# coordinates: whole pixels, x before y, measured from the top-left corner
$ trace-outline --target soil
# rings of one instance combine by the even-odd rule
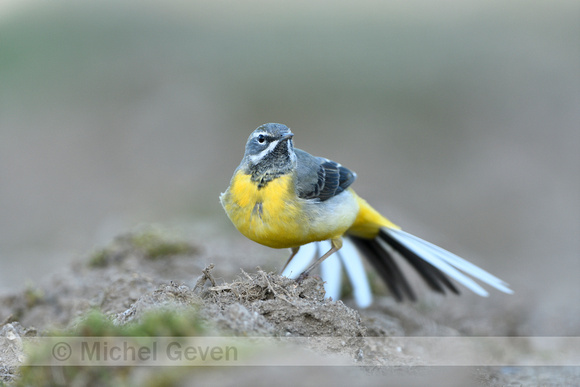
[[[177,240],[169,233],[146,229],[120,236],[114,242],[67,267],[58,270],[41,283],[31,285],[24,291],[0,297],[0,380],[8,385],[18,384],[24,359],[18,338],[42,335],[49,332],[74,329],[90,311],[98,310],[120,327],[137,323],[151,310],[194,311],[203,324],[204,335],[212,336],[311,338],[305,344],[303,356],[316,362],[330,357],[347,366],[267,367],[195,367],[180,371],[170,385],[184,385],[192,383],[234,385],[293,384],[318,385],[322,384],[351,385],[363,381],[371,385],[479,385],[483,386],[556,385],[577,385],[580,379],[579,367],[468,366],[426,366],[422,348],[409,349],[382,343],[376,338],[403,337],[423,337],[510,336],[517,335],[522,316],[526,315],[525,306],[466,296],[467,299],[431,295],[425,292],[417,304],[396,303],[392,298],[380,291],[371,307],[360,310],[345,296],[345,301],[325,299],[321,280],[314,275],[299,283],[253,266],[264,259],[263,255],[248,257],[239,266],[240,248],[226,239],[208,238],[196,242]],[[159,371],[154,367],[136,367],[127,372],[132,385],[153,378]],[[281,349],[267,354],[283,364],[286,353]],[[46,385],[63,383],[49,378]]]

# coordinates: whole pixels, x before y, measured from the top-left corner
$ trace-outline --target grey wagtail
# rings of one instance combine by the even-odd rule
[[[375,268],[397,300],[416,299],[414,292],[394,259],[395,252],[406,260],[420,275],[433,291],[445,293],[446,289],[459,295],[457,287],[449,280],[449,276],[481,296],[487,296],[488,292],[467,275],[475,278],[506,293],[513,293],[505,282],[461,258],[441,248],[403,231],[396,225],[376,211],[350,187],[356,178],[356,174],[338,163],[321,157],[316,157],[293,146],[293,133],[284,124],[268,123],[257,128],[248,138],[243,159],[235,171],[226,191],[220,195],[220,201],[227,215],[237,229],[246,237],[260,244],[274,248],[291,248],[291,254],[284,267],[292,260],[302,245],[312,242],[330,240],[331,248],[314,262],[302,273],[301,278],[309,274],[316,266],[341,248],[343,237],[348,237]]]

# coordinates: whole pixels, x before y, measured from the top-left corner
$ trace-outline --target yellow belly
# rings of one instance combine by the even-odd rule
[[[230,186],[219,198],[228,216],[237,229],[246,237],[258,243],[275,248],[297,247],[311,242],[336,238],[341,236],[353,222],[357,212],[355,208],[348,207],[345,216],[337,215],[337,211],[325,211],[325,204],[315,203],[297,197],[294,190],[294,183],[291,175],[284,175],[271,181],[264,187],[258,189],[257,184],[251,181],[250,176],[238,171],[232,179]],[[356,205],[355,201],[351,199],[352,204]]]

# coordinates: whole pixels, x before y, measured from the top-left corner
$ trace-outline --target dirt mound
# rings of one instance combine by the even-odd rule
[[[299,373],[320,381],[316,375],[326,375],[325,381],[356,383],[362,377],[369,381],[384,384],[385,373],[396,384],[408,384],[400,378],[411,377],[414,382],[444,375],[444,381],[468,385],[475,377],[486,386],[530,377],[529,370],[519,371],[490,368],[472,370],[461,366],[441,373],[442,368],[409,367],[420,363],[417,356],[405,351],[399,346],[373,339],[383,337],[429,336],[458,336],[486,331],[485,319],[478,318],[478,324],[472,324],[454,309],[439,307],[438,298],[428,298],[416,305],[397,303],[387,296],[379,296],[371,308],[358,311],[341,301],[325,299],[321,280],[311,276],[300,283],[254,267],[232,273],[220,267],[236,267],[226,256],[216,256],[215,251],[228,251],[222,242],[207,240],[203,246],[177,239],[170,234],[153,229],[146,229],[119,237],[110,245],[59,271],[41,283],[0,298],[0,380],[11,383],[50,385],[56,383],[51,372],[40,367],[19,368],[23,363],[21,338],[54,332],[82,336],[219,336],[289,338],[305,338],[301,345],[309,352],[302,356],[323,359],[333,356],[351,367],[306,368]],[[179,372],[157,371],[148,368],[104,367],[97,372],[92,366],[64,370],[66,384],[84,380],[95,385],[112,380],[122,384],[136,384],[140,381],[159,382],[169,385],[184,384],[191,380],[212,382],[234,380],[249,384],[256,382],[242,367],[221,367],[218,373],[202,367],[181,368]],[[265,380],[269,376],[278,380],[295,380],[297,373],[287,368],[263,368]],[[277,358],[283,365],[286,354],[281,350],[264,356]],[[576,369],[568,368],[564,374],[570,376]],[[454,322],[455,328],[441,322],[446,320]],[[229,249],[234,257],[235,245]],[[225,275],[233,279],[225,282]],[[446,316],[437,320],[432,316]],[[211,261],[221,262],[214,266]]]

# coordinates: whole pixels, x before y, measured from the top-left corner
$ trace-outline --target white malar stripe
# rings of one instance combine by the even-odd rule
[[[489,273],[475,265],[463,259],[452,253],[422,239],[401,230],[387,229],[390,234],[422,258],[467,287],[477,294],[484,296],[488,296],[488,292],[470,278],[455,269],[458,269],[471,276],[505,293],[511,294],[514,292],[507,287],[507,283]]]
[[[276,147],[279,142],[279,140],[275,140],[270,143],[267,148],[266,148],[258,154],[249,156],[250,161],[254,164],[257,164],[263,157],[269,153]]]

